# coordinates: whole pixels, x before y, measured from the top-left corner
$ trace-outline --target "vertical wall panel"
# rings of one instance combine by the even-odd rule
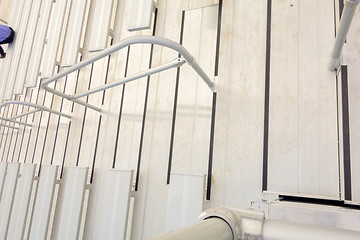
[[[81,35],[81,31],[83,26],[87,1],[88,0],[78,0],[76,1],[72,1],[71,6],[70,14],[68,24],[68,28],[66,32],[64,45],[63,52],[63,58],[60,66],[71,66],[76,63],[79,47]]]
[[[298,91],[299,73],[298,64],[299,52],[298,21],[299,1],[292,1],[292,7],[287,1],[272,0],[271,31],[270,70],[270,105],[269,110],[270,114],[269,119],[269,157],[268,190],[273,191],[298,192],[299,172],[298,174],[299,158],[298,154],[299,148],[299,144],[298,140],[299,134],[299,111],[298,107],[299,95]],[[283,117],[286,111],[287,117]]]
[[[208,87],[192,68],[186,65],[181,68],[180,73],[177,110],[174,141],[173,164],[172,170],[176,172],[206,172],[209,152],[211,108],[212,100],[212,92]],[[211,6],[185,11],[185,18],[183,44],[198,62],[211,79],[213,78],[215,59],[217,17],[218,5]]]
[[[357,203],[360,203],[360,151],[359,147],[360,139],[360,121],[359,123],[360,115],[359,105],[360,103],[360,82],[358,78],[360,71],[359,67],[360,61],[360,44],[359,40],[360,22],[359,18],[360,14],[360,8],[358,7],[355,13],[352,24],[349,31],[346,45],[345,50],[342,55],[346,57],[346,59],[348,66],[348,75],[349,119],[350,141],[351,186],[352,186],[352,200]]]
[[[39,22],[35,35],[34,39],[34,43],[32,49],[31,59],[26,75],[26,87],[33,87],[37,86],[38,82],[39,72],[41,61],[43,56],[43,52],[45,44],[45,39],[48,28],[50,16],[54,4],[53,0],[43,0],[42,6],[40,11]],[[47,56],[44,56],[44,60],[47,61]]]
[[[5,179],[2,196],[0,202],[0,238],[2,239],[6,239],[7,233],[8,233],[9,221],[14,201],[14,196],[15,194],[18,177],[19,169],[19,164],[15,163],[9,163],[8,166],[7,171],[7,175]]]
[[[299,81],[298,85],[299,95],[299,178],[299,192],[302,193],[336,197],[339,197],[339,176],[338,155],[337,116],[336,83],[334,73],[326,69],[326,65],[328,61],[329,51],[332,47],[334,40],[334,6],[332,1],[321,1],[303,0],[299,2]]]
[[[294,1],[290,3],[281,1],[273,1],[271,56],[269,148],[269,191],[276,191],[338,197],[338,182],[337,121],[335,83],[334,74],[326,69],[326,63],[333,39],[333,5],[331,1],[325,3],[318,1]]]
[[[25,226],[29,208],[30,201],[34,180],[36,165],[30,164],[24,164],[21,171],[21,176],[18,182],[15,194],[13,208],[10,219],[9,224],[9,228],[8,232],[7,239],[24,239]]]
[[[111,13],[112,13],[113,0],[109,0],[105,1],[101,0],[94,0],[95,7],[96,11],[96,18],[97,20],[93,22],[94,25],[91,30],[91,41],[89,47],[89,51],[99,51],[105,48],[107,43],[109,30],[110,26]]]
[[[30,61],[29,60],[31,56],[31,52],[33,44],[33,42],[35,38],[35,33],[37,28],[38,22],[38,18],[42,1],[40,0],[33,0],[27,29],[26,30],[26,35],[24,41],[23,50],[21,54],[21,56],[18,67],[18,70],[15,78],[16,80],[13,93],[16,94],[22,94],[24,89],[26,74],[28,67]]]

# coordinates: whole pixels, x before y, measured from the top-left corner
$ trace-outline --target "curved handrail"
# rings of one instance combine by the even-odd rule
[[[214,84],[208,76],[196,61],[194,57],[187,51],[187,49],[180,44],[174,41],[168,39],[152,36],[135,36],[123,40],[115,44],[108,48],[101,51],[95,55],[87,59],[82,61],[75,65],[49,78],[42,82],[41,86],[43,89],[61,97],[80,104],[87,107],[91,108],[97,111],[101,112],[101,109],[85,102],[77,99],[79,97],[91,94],[92,93],[104,90],[106,89],[123,83],[123,81],[119,83],[111,85],[106,85],[96,88],[96,91],[89,91],[85,94],[71,96],[63,93],[54,89],[47,85],[94,62],[126,47],[135,44],[152,44],[167,47],[176,51],[181,54],[181,55],[185,60],[197,73],[204,81],[209,87],[214,92]],[[184,61],[177,59],[175,61],[159,67],[153,68],[132,77],[131,81],[138,79],[144,76],[148,76],[157,72],[163,71],[172,67],[178,67],[184,63]]]

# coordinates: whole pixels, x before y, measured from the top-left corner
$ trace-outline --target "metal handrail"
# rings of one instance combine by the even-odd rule
[[[341,63],[341,55],[342,49],[344,45],[346,37],[350,27],[355,11],[357,7],[360,2],[360,0],[346,0],[345,2],[345,6],[343,10],[340,22],[338,31],[333,47],[328,65],[328,69],[332,71],[334,70],[337,71],[339,70]]]
[[[12,118],[0,118],[3,120],[13,122],[20,124],[26,125],[27,126],[31,126],[31,124],[15,121],[13,120],[39,111],[45,111],[59,115],[67,118],[71,118],[71,116],[67,114],[42,106],[38,105],[33,103],[20,101],[7,101],[1,104],[0,103],[0,108],[11,104],[22,105],[32,107],[36,109],[25,113],[11,117]]]
[[[102,109],[77,99],[84,96],[85,96],[128,82],[166,70],[172,68],[180,66],[187,62],[204,81],[214,93],[214,84],[196,61],[194,57],[182,45],[171,40],[153,36],[135,36],[123,40],[115,44],[108,48],[101,51],[95,55],[51,77],[42,82],[41,87],[45,90],[66,99],[90,108],[99,112],[101,112]],[[49,87],[48,84],[58,80],[63,77],[80,69],[83,67],[88,65],[113,53],[133,44],[152,44],[167,47],[178,52],[182,57],[161,66],[151,68],[145,71],[116,81],[87,91],[86,92],[73,95],[68,95]]]

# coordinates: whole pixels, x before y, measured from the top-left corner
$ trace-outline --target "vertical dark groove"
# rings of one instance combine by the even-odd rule
[[[6,139],[5,134],[6,136],[8,135],[4,133],[6,132],[4,131],[9,130],[5,127],[2,127],[3,130],[2,131],[3,134],[2,135],[1,141],[0,144],[1,147],[4,139],[5,138],[4,144],[4,148],[5,150],[6,143]],[[10,105],[9,105],[5,108],[6,110],[6,114],[4,114],[5,117],[9,117],[9,111]],[[4,124],[5,124],[6,121],[1,122]]]
[[[53,163],[54,155],[56,146],[58,133],[59,129],[60,121],[60,116],[58,116],[57,126],[56,128],[55,137],[54,141],[52,154],[51,159],[51,166]],[[68,76],[66,76],[65,79],[63,93],[65,93],[66,89]],[[64,99],[65,98],[61,98],[61,102],[59,111],[61,112],[62,110]]]
[[[270,97],[269,99],[270,93],[270,64],[271,42],[271,28],[272,0],[268,0],[267,9],[267,18],[266,41],[266,53],[265,76],[265,92],[264,115],[264,129],[263,152],[263,162],[262,185],[262,191],[266,191],[268,187],[268,149],[269,127],[269,105]]]
[[[100,114],[99,118],[98,127],[96,141],[94,153],[93,158],[92,168],[91,172],[90,183],[94,182],[93,181],[94,170],[96,158],[98,143],[100,130],[101,128],[101,123],[102,117]]]
[[[107,84],[108,78],[108,74],[110,65],[111,53],[108,57],[107,67],[106,72],[105,80],[105,84]],[[102,105],[104,105],[105,96],[106,90],[103,90]],[[110,46],[114,45],[113,44],[113,38],[111,38]]]
[[[140,140],[139,146],[138,159],[136,175],[135,190],[136,192],[138,189],[141,163],[142,153],[143,142],[144,134],[146,119],[147,105],[148,101],[148,97],[150,82],[150,76],[148,76],[147,79],[147,83],[146,88],[144,105],[143,112],[142,124]],[[155,36],[157,19],[157,13],[158,9],[156,7],[154,17],[153,30],[152,35]],[[154,45],[153,44],[151,45],[149,63],[149,68],[153,67],[152,66],[153,53],[153,49]]]
[[[212,108],[211,123],[210,136],[209,155],[208,169],[207,180],[207,188],[206,199],[209,200],[210,200],[211,196],[211,184],[212,176],[213,156],[214,142],[215,130],[215,126],[216,108],[216,104],[217,94],[215,91],[213,94]]]
[[[83,134],[85,126],[86,117],[87,113],[87,107],[85,107],[84,112],[83,118],[81,131],[79,144],[77,157],[76,166],[78,166],[79,162],[80,155],[81,151],[82,143]],[[89,84],[88,85],[88,90],[90,89],[92,80],[93,71],[94,63],[92,63],[90,74]],[[88,103],[89,97],[89,95],[87,95],[86,98],[86,103]]]
[[[68,127],[66,141],[64,151],[63,159],[62,163],[61,170],[60,178],[62,178],[63,174],[63,172],[65,161],[67,150],[68,140],[69,138],[69,134],[71,126],[71,122],[70,120]]]
[[[345,196],[345,200],[352,200],[351,176],[351,169],[350,146],[350,132],[349,115],[349,111],[348,88],[348,81],[347,66],[341,66],[341,82],[342,90],[341,88],[342,94],[342,110],[343,132],[343,152],[344,170]]]
[[[49,126],[50,125],[51,113],[49,113],[48,118],[48,119],[45,132],[44,140],[43,144],[42,149],[40,160],[38,175],[40,175],[42,163],[43,161],[43,159],[45,148],[48,132]],[[50,108],[51,110],[53,106],[54,96],[55,96],[53,93],[51,100]],[[55,82],[54,87],[55,90],[56,88],[56,86],[57,82]],[[44,102],[45,104],[45,99]],[[59,117],[60,119],[60,116]]]
[[[216,49],[215,58],[215,63],[214,76],[218,76],[218,72],[219,58],[220,42],[221,38],[221,28],[222,10],[222,0],[219,0],[218,13],[217,33]]]
[[[6,136],[5,140],[4,147],[1,160],[2,162],[6,151],[6,148],[8,141],[7,142],[9,134],[10,130],[13,133],[14,130],[9,128],[8,127]],[[10,117],[12,116],[15,108],[15,107],[14,105],[11,111],[10,116]],[[11,134],[10,141],[11,143],[12,135],[14,134]],[[12,125],[15,126],[15,123]],[[8,124],[11,125],[11,123]],[[9,147],[10,149],[10,144]]]
[[[80,70],[78,70],[77,73],[77,75],[75,87],[75,94],[77,91],[78,83],[80,74]],[[74,106],[75,102],[72,102],[72,107],[71,112],[73,112],[74,108]],[[80,63],[82,59],[82,55],[80,58]]]
[[[344,0],[339,0],[339,19],[341,19],[342,14],[344,7]]]
[[[19,164],[22,148],[23,142],[25,134],[26,128],[26,126],[24,126],[23,134],[22,137],[20,145],[18,158],[17,161]],[[31,100],[33,92],[33,91],[31,88],[30,99]],[[25,122],[27,122],[28,116],[27,114],[25,117]],[[28,112],[29,110],[30,106],[29,108],[28,106]]]
[[[115,143],[115,147],[114,151],[112,168],[115,168],[117,153],[117,149],[119,136],[120,130],[121,121],[123,105],[124,100],[125,90],[126,84],[123,84],[121,100],[119,111],[119,114],[117,127],[117,131]],[[125,70],[124,77],[128,76],[127,75],[128,65],[129,61],[130,49],[130,45],[128,48],[126,62],[125,66]]]
[[[180,67],[178,67],[177,70],[176,81],[174,97],[173,112],[172,120],[171,135],[169,153],[168,165],[167,176],[167,184],[170,184],[171,169],[172,165],[173,149],[174,138],[175,132],[176,118],[177,106],[178,96],[178,92],[180,76]],[[183,40],[184,27],[185,15],[185,11],[182,11],[181,31],[180,34],[180,44],[182,44]],[[180,53],[178,57],[181,57]]]

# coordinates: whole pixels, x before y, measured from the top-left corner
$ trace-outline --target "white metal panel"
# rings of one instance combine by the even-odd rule
[[[128,29],[130,31],[134,31],[146,29],[150,29],[151,27],[151,20],[153,9],[153,0],[132,0],[131,3],[131,12],[130,10]]]
[[[42,165],[41,170],[38,186],[37,192],[33,209],[33,214],[31,222],[29,235],[28,240],[45,240],[47,236],[50,214],[51,209],[54,195],[55,183],[56,178],[58,170],[58,166],[52,165]]]
[[[52,8],[54,4],[53,0],[43,0],[40,12],[39,21],[38,27],[37,27],[34,39],[34,43],[31,52],[31,59],[26,76],[26,87],[36,87],[39,74],[39,70],[44,48],[45,42],[46,33],[48,28],[49,20]],[[45,58],[44,61],[48,61]]]
[[[7,81],[6,90],[4,91],[8,92],[13,93],[16,80],[16,76],[18,69],[19,62],[22,55],[22,50],[25,43],[24,41],[27,30],[31,8],[33,1],[34,0],[27,0],[29,1],[25,1],[24,9],[22,14],[21,19],[20,25],[18,31],[16,31],[16,48],[14,48],[13,57],[12,56],[12,61],[9,72],[7,76]],[[2,95],[4,94],[3,92]]]
[[[169,186],[168,197],[166,223],[166,231],[171,231],[188,225],[193,224],[197,221],[197,217],[200,215],[204,208],[205,192],[205,174],[191,174],[171,173],[171,181]]]
[[[126,233],[128,220],[129,206],[131,194],[133,175],[133,171],[127,170],[118,170],[112,169],[110,170],[106,170],[102,175],[100,179],[98,195],[98,205],[96,208],[93,230],[92,239],[105,239],[109,240],[122,239],[126,239]]]
[[[36,166],[35,164],[24,164],[21,171],[21,176],[18,182],[15,194],[13,208],[10,219],[8,232],[7,239],[23,239],[24,237],[25,225],[27,217],[29,205],[30,200],[34,181],[34,177]]]
[[[42,62],[41,68],[40,72],[42,77],[49,77],[53,75],[58,51],[60,42],[61,31],[63,26],[67,1],[68,0],[60,0],[55,2],[54,8],[52,11],[48,29],[46,45],[44,51],[44,55],[43,55],[46,60]]]
[[[85,0],[72,1],[72,2],[68,24],[68,28],[66,33],[63,51],[63,57],[61,62],[61,66],[65,67],[66,66],[70,66],[76,63],[77,56],[79,48],[82,27],[83,25],[86,6],[87,1]]]
[[[64,172],[64,174],[60,188],[62,188],[61,193],[58,198],[60,198],[58,209],[59,211],[56,212],[57,223],[56,230],[53,234],[54,239],[57,240],[67,239],[68,240],[74,240],[78,238],[79,234],[80,221],[82,216],[82,212],[84,200],[86,181],[88,174],[88,168],[78,167],[68,167]]]
[[[96,18],[91,29],[91,34],[89,46],[89,52],[99,51],[105,48],[107,43],[108,36],[110,24],[111,14],[112,12],[113,0],[97,0],[93,3],[95,3],[96,14]]]
[[[23,49],[21,53],[21,57],[18,65],[18,69],[17,74],[15,78],[16,80],[14,89],[13,94],[22,94],[24,89],[25,80],[26,74],[28,68],[29,62],[31,55],[31,51],[33,44],[34,39],[35,37],[35,33],[37,26],[38,22],[38,18],[41,4],[41,0],[33,0],[32,6],[31,7],[31,11],[28,24],[26,31],[26,35],[24,41]]]
[[[3,189],[3,195],[0,201],[0,239],[6,239],[9,224],[9,220],[13,204],[14,196],[15,191],[18,178],[19,168],[19,164],[15,163],[9,163]]]
[[[0,201],[1,203],[1,199],[3,187],[6,173],[7,166],[7,162],[0,162]]]

